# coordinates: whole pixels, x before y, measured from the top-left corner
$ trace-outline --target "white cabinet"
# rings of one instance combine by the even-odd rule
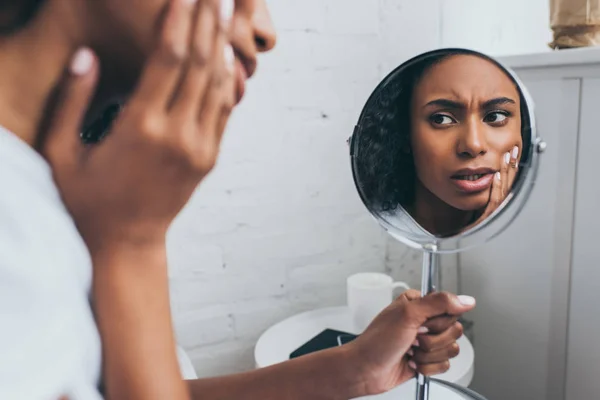
[[[570,299],[567,352],[566,399],[600,399],[600,271],[599,252],[600,244],[595,242],[600,238],[600,158],[598,152],[600,148],[600,78],[584,78],[582,84],[581,107],[581,117],[580,121],[576,188],[575,193],[575,206]]]
[[[500,60],[514,69],[530,91],[535,103],[539,133],[549,146],[542,158],[540,174],[531,198],[522,213],[512,226],[491,243],[460,255],[459,264],[462,269],[462,293],[477,296],[478,307],[469,317],[474,321],[475,375],[472,387],[491,400],[563,400],[600,399],[600,339],[600,297],[600,263],[594,251],[600,244],[595,245],[595,239],[600,237],[600,153],[600,127],[600,49],[583,49],[505,58]]]

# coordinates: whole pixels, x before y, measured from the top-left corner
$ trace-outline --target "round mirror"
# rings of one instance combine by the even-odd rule
[[[353,177],[361,199],[375,219],[394,237],[408,245],[428,252],[441,253],[461,251],[491,239],[505,229],[521,210],[532,188],[537,170],[539,154],[546,145],[537,137],[533,104],[527,91],[514,73],[489,56],[470,50],[453,48],[437,50],[422,54],[402,64],[383,79],[366,102],[349,142]]]

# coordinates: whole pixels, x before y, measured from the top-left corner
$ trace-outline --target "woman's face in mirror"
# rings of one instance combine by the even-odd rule
[[[434,196],[456,209],[464,211],[475,211],[484,208],[490,199],[490,190],[496,172],[500,170],[506,153],[518,148],[520,158],[523,146],[521,132],[520,96],[516,85],[503,70],[488,60],[472,55],[453,55],[431,66],[421,77],[414,87],[411,102],[411,126],[410,139],[416,174],[416,200]]]

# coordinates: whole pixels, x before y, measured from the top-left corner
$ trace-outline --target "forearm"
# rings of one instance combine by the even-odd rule
[[[307,400],[346,400],[364,395],[364,388],[359,379],[359,372],[353,369],[354,363],[346,346],[307,355],[269,367],[240,374],[215,378],[192,380],[188,382],[194,400],[224,400],[228,399],[243,400]]]
[[[93,254],[94,270],[93,301],[103,345],[104,375],[107,398],[111,400],[127,399],[160,400],[168,399],[172,400],[189,399],[187,388],[181,377],[175,350],[175,345],[170,312],[166,259],[166,251],[163,245],[143,248],[129,249],[124,247],[112,249]]]

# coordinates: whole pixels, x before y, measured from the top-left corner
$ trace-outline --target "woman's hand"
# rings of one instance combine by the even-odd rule
[[[223,132],[235,101],[235,93],[233,77],[234,55],[221,21],[218,0],[203,0],[195,2],[184,0],[171,0],[153,53],[147,61],[136,89],[108,135],[100,144],[88,147],[81,144],[80,133],[83,119],[94,92],[99,74],[98,61],[90,50],[80,50],[73,61],[42,151],[51,164],[55,179],[65,203],[92,253],[102,248],[162,242],[170,223],[187,202],[200,181],[210,172],[216,161]]]
[[[479,220],[482,221],[489,216],[499,207],[509,194],[511,190],[518,171],[518,165],[519,147],[515,146],[511,152],[505,153],[502,162],[502,166],[499,172],[497,172],[494,178],[491,191],[490,199],[486,208]]]
[[[512,188],[517,175],[520,149],[517,145],[511,151],[504,154],[500,171],[495,174],[490,193],[490,198],[486,207],[483,212],[476,221],[470,224],[461,230],[463,232],[475,227],[488,218],[499,207],[509,194]]]
[[[467,296],[456,296],[442,291],[422,297],[417,290],[409,290],[404,293],[375,319],[362,335],[347,345],[355,366],[359,371],[361,384],[367,396],[388,391],[414,377],[417,372],[429,376],[446,372],[449,367],[449,360],[459,354],[459,348],[456,341],[463,333],[462,326],[457,320],[464,313],[473,309],[475,305],[474,299]]]

